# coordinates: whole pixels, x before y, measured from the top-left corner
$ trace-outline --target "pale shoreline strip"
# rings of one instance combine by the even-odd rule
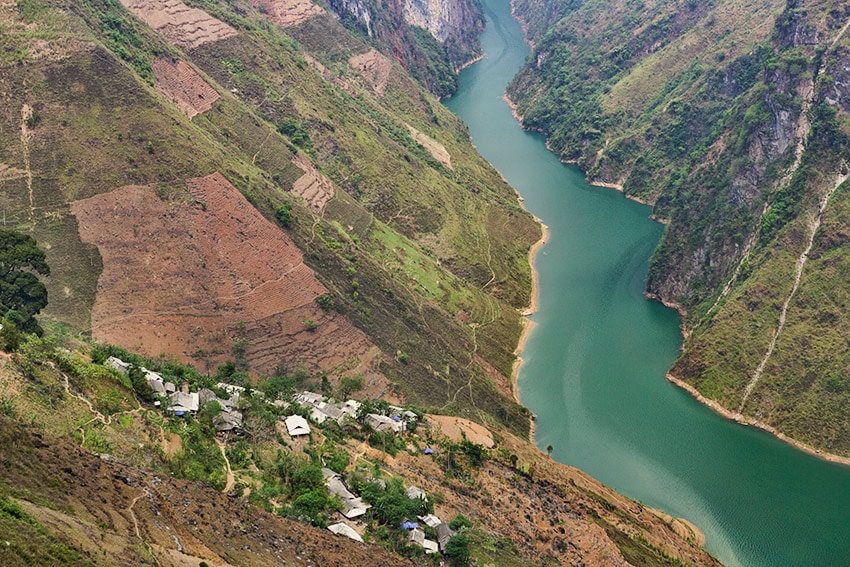
[[[771,426],[755,419],[744,416],[730,410],[713,400],[704,397],[696,388],[667,372],[666,378],[672,383],[686,391],[698,401],[722,416],[741,425],[755,427],[768,433],[780,440],[798,449],[823,460],[844,465],[850,465],[850,458],[844,457],[821,451],[809,445],[789,437]]]

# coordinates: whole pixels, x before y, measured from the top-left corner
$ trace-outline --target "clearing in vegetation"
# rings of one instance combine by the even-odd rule
[[[432,138],[406,123],[407,128],[414,140],[422,146],[438,161],[449,169],[454,170],[451,161],[451,157],[449,153],[443,145]]]
[[[370,49],[368,52],[353,56],[349,60],[349,64],[354,70],[358,72],[377,96],[383,96],[387,86],[392,67],[392,63],[383,55],[374,49]]]
[[[300,24],[312,17],[324,13],[324,10],[319,6],[308,0],[252,0],[252,4],[258,9],[267,15],[272,22],[283,28]]]
[[[217,91],[211,86],[190,66],[184,62],[163,58],[157,60],[152,67],[155,77],[155,85],[157,89],[176,104],[180,110],[190,118],[208,111],[220,97]]]
[[[196,8],[191,8],[179,0],[120,0],[125,7],[168,40],[178,46],[187,49],[192,49],[202,45],[231,37],[237,35],[236,30],[229,25]]]
[[[237,351],[253,371],[266,374],[282,364],[305,363],[310,371],[330,371],[343,365],[365,375],[364,384],[384,383],[383,376],[371,368],[377,350],[368,338],[339,313],[319,307],[316,299],[328,291],[303,262],[301,252],[284,232],[264,218],[220,173],[187,181],[190,195],[177,189],[164,201],[153,186],[128,186],[73,203],[71,208],[79,223],[82,241],[97,245],[104,263],[92,312],[92,331],[95,338],[152,355],[163,353],[187,362],[197,358],[211,365],[232,358]]]
[[[326,203],[334,196],[335,192],[332,181],[316,169],[308,157],[300,153],[293,159],[293,163],[305,172],[293,185],[292,192],[302,197],[310,208],[317,212],[322,211]]]

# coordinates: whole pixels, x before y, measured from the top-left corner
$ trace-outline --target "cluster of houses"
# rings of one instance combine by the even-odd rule
[[[223,410],[214,419],[215,429],[220,432],[239,430],[242,425],[242,414],[236,407],[241,396],[245,395],[245,388],[219,382],[216,387],[230,396],[225,400],[209,389],[205,388],[191,393],[186,382],[179,388],[173,383],[165,380],[159,373],[140,367],[147,383],[160,398],[154,405],[161,408],[164,403],[167,410],[177,416],[197,413],[202,405],[212,401],[217,401]],[[341,425],[347,420],[357,420],[362,408],[362,403],[352,399],[342,402],[336,402],[316,393],[305,391],[293,396],[293,403],[310,410],[310,420],[320,425],[330,419]],[[423,548],[427,554],[445,552],[445,546],[454,533],[447,524],[431,513],[417,518],[423,524],[435,530],[438,541],[428,540],[425,532],[418,522],[406,521],[399,527],[409,532],[408,541]],[[341,476],[328,468],[322,468],[323,476],[328,493],[339,498],[343,506],[341,513],[348,520],[355,521],[366,514],[370,506],[347,488]],[[413,412],[390,404],[386,415],[370,413],[363,416],[363,422],[377,432],[402,434],[419,417]],[[294,439],[309,435],[311,431],[309,421],[300,415],[294,414],[283,418],[288,434]],[[362,538],[352,526],[342,521],[327,527],[334,533],[362,542]],[[130,374],[131,365],[111,355],[103,364],[124,374]],[[408,498],[427,500],[426,492],[412,485],[406,491]],[[271,403],[277,407],[286,408],[290,405],[283,400],[276,400]],[[372,479],[372,481],[387,486],[382,479]]]
[[[436,533],[437,541],[427,539],[425,531],[418,522],[406,520],[401,524],[400,529],[408,531],[408,541],[423,548],[426,554],[445,552],[447,543],[455,533],[448,524],[432,513],[416,518],[424,525],[434,529]],[[338,497],[343,504],[342,515],[347,519],[355,521],[366,513],[371,506],[355,495],[347,488],[339,474],[327,468],[323,468],[323,474],[329,495]],[[363,541],[357,531],[348,524],[340,522],[327,527],[333,533],[346,536],[356,541]],[[409,486],[406,491],[407,498],[427,500],[426,492],[416,486]],[[379,483],[386,488],[386,483],[380,479],[371,479],[371,482]]]
[[[190,392],[188,384],[184,383],[179,390],[176,384],[165,380],[162,375],[143,367],[138,367],[152,391],[166,401],[166,410],[178,416],[196,413],[203,404],[213,401],[218,402],[222,410],[214,419],[213,423],[218,432],[227,432],[240,429],[242,425],[243,414],[235,408],[241,396],[246,390],[239,386],[219,382],[216,387],[228,393],[230,398],[224,399],[220,398],[212,390],[205,388],[195,392]],[[103,364],[124,374],[129,374],[131,365],[111,355]],[[153,403],[157,407],[162,407],[162,402],[158,400]]]
[[[293,402],[302,407],[310,410],[310,419],[319,425],[330,419],[341,425],[348,419],[356,420],[362,407],[362,403],[352,399],[342,402],[336,402],[332,399],[327,399],[322,395],[308,391],[304,391],[293,396]],[[413,412],[390,404],[388,408],[388,415],[369,413],[365,415],[364,422],[375,431],[382,432],[402,433],[408,429],[409,424],[418,420],[418,416]]]

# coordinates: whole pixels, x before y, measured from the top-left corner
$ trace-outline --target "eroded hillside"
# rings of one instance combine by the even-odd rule
[[[683,310],[688,337],[683,355],[670,372],[711,401],[719,402],[734,418],[766,425],[820,450],[846,455],[850,452],[850,424],[845,411],[850,382],[843,345],[846,339],[844,248],[842,239],[848,140],[847,113],[842,76],[848,59],[850,8],[846,2],[789,1],[785,2],[646,2],[640,11],[627,2],[566,4],[518,1],[515,6],[536,45],[534,59],[513,82],[510,92],[527,127],[543,130],[555,151],[586,168],[591,179],[617,186],[630,196],[654,204],[654,215],[670,224],[652,262],[648,293]]]

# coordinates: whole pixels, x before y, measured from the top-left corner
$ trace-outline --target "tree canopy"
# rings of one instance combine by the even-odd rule
[[[40,330],[37,322],[34,318],[48,303],[47,289],[37,276],[48,276],[50,272],[44,251],[38,248],[36,242],[31,236],[10,230],[0,230],[0,312],[6,320],[23,330],[31,332]]]

